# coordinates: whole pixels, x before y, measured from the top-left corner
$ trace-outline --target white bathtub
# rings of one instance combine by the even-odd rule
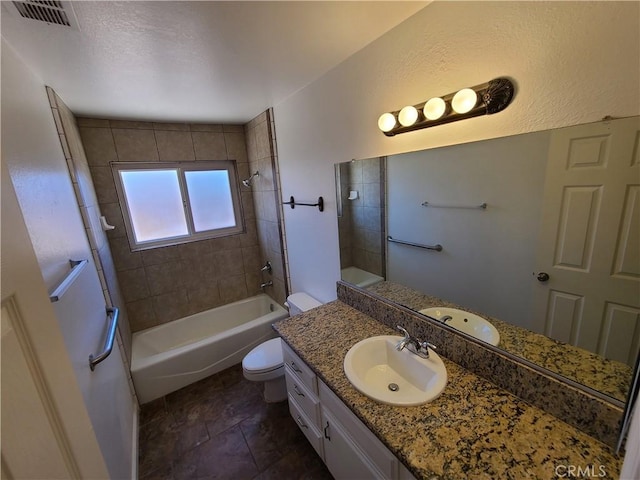
[[[356,267],[348,267],[341,270],[341,279],[346,282],[354,284],[359,287],[365,287],[370,286],[384,280],[384,278],[367,271],[360,269]]]
[[[243,358],[252,348],[266,340],[277,336],[271,326],[273,322],[288,317],[288,312],[264,293],[256,296],[176,320],[171,322],[134,333],[132,337],[132,360],[131,371],[134,384],[140,403],[146,403],[241,362]]]

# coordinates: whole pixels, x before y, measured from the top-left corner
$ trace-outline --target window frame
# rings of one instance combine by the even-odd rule
[[[244,233],[246,233],[236,161],[232,160],[213,160],[209,161],[163,162],[110,162],[111,168],[121,212],[123,216],[126,233],[131,251],[138,251],[193,242],[212,238],[216,238]],[[182,235],[147,241],[137,241],[125,190],[120,173],[121,171],[146,171],[171,170],[177,172],[179,186],[188,233],[186,235]],[[196,232],[195,230],[190,199],[188,193],[185,172],[194,171],[218,171],[223,170],[228,172],[232,204],[236,226]]]

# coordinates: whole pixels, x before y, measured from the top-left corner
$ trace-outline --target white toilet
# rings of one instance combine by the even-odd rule
[[[244,377],[251,381],[264,382],[264,397],[266,402],[278,402],[287,399],[287,394],[284,373],[284,365],[282,345],[280,337],[267,341],[255,347],[243,358],[242,364]],[[321,305],[318,301],[307,294],[300,292],[289,296],[286,303],[291,316],[304,312]]]

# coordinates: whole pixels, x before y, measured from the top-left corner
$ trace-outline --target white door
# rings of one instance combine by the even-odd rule
[[[536,276],[540,278],[536,283],[534,295],[534,327],[549,337],[581,347],[606,357],[633,365],[639,349],[640,339],[640,118],[636,117],[561,129],[552,133],[546,175]]]
[[[4,161],[2,165],[2,223],[1,358],[2,398],[1,411],[2,477],[10,479],[108,478],[108,472],[69,357],[36,258]]]

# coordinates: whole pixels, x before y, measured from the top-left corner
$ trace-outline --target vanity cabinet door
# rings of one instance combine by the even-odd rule
[[[327,467],[336,480],[367,479],[378,479],[385,478],[369,462],[367,458],[359,449],[344,430],[342,426],[338,421],[334,419],[328,411],[323,410],[322,415],[323,440],[325,459],[325,463]]]

